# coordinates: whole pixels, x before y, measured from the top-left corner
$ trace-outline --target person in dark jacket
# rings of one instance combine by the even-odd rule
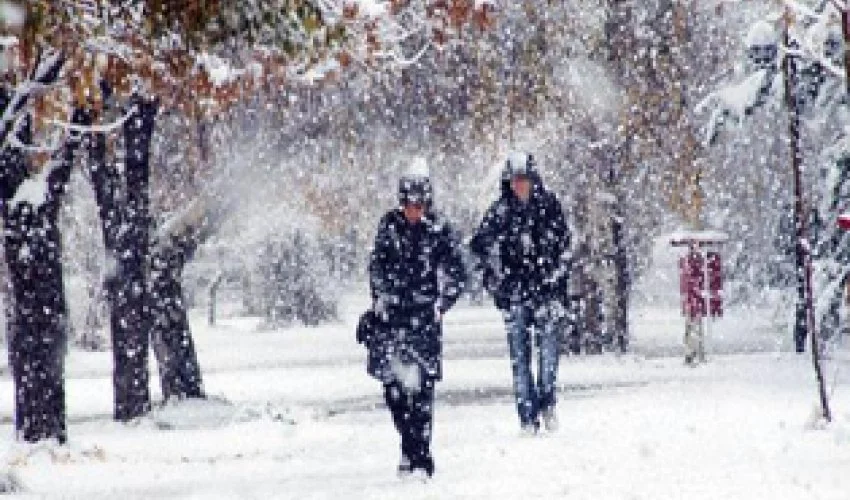
[[[430,477],[434,472],[434,462],[430,449],[435,383],[442,377],[442,318],[459,298],[466,279],[460,244],[450,224],[433,210],[432,189],[426,166],[418,171],[404,176],[399,181],[400,208],[389,211],[381,219],[370,258],[369,272],[374,314],[377,320],[374,330],[365,341],[369,350],[368,373],[383,383],[385,400],[401,438],[400,474],[422,471]]]
[[[561,205],[554,194],[546,190],[536,169],[533,156],[526,153],[510,153],[502,175],[501,196],[490,206],[469,245],[483,269],[485,285],[493,296],[497,307],[502,311],[506,324],[517,407],[522,431],[531,434],[538,432],[541,415],[547,430],[555,430],[557,426],[555,385],[558,367],[558,328],[564,313],[563,302],[567,294],[570,235]],[[536,334],[539,350],[538,381],[534,381],[531,373],[532,333]]]

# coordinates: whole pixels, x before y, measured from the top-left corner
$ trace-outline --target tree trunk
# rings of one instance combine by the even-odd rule
[[[609,158],[615,163],[610,168],[607,181],[608,189],[616,198],[611,209],[611,223],[612,263],[614,267],[614,307],[612,323],[614,329],[613,338],[619,351],[627,352],[629,344],[629,321],[628,312],[631,289],[628,265],[629,253],[625,233],[626,214],[623,208],[624,202],[621,189],[626,170],[636,162],[632,156],[632,140],[630,134],[625,133],[615,139]],[[637,71],[634,67],[634,57],[630,57],[636,43],[632,34],[633,26],[631,4],[622,0],[608,0],[608,19],[606,23],[606,53],[609,64],[613,66],[619,84],[627,90]],[[633,126],[634,117],[626,117],[628,123]]]
[[[188,238],[175,238],[156,246],[152,256],[150,302],[152,322],[151,334],[158,363],[163,396],[166,401],[172,398],[205,398],[202,386],[201,372],[191,334],[181,283],[183,270],[196,244]]]
[[[208,322],[209,326],[215,326],[217,315],[217,298],[218,290],[224,278],[224,274],[219,273],[212,282],[209,287],[209,299]]]
[[[156,110],[154,102],[135,97],[131,103],[139,108],[137,114],[129,119],[124,129],[127,150],[126,165],[126,180],[122,178],[115,164],[106,160],[105,135],[96,134],[92,143],[92,179],[102,222],[104,239],[108,254],[116,260],[115,273],[108,278],[107,287],[110,305],[114,356],[115,418],[124,421],[146,414],[150,408],[148,361],[148,348],[152,340],[158,364],[163,398],[204,397],[200,370],[191,336],[183,297],[181,281],[183,268],[192,249],[190,244],[177,239],[151,250],[149,182],[150,169],[149,154]]]
[[[77,139],[69,141],[53,160],[46,165],[45,185],[39,186],[40,176],[29,174],[28,160],[24,153],[8,148],[3,152],[2,179],[12,194],[20,188],[44,190],[43,200],[4,198],[3,213],[5,223],[4,242],[7,263],[10,271],[13,294],[8,329],[9,354],[15,389],[15,425],[18,438],[30,442],[53,438],[63,444],[66,440],[64,389],[64,359],[67,349],[68,333],[67,308],[64,290],[61,255],[61,240],[58,224],[59,207],[69,179],[74,149]]]
[[[614,253],[613,261],[615,276],[615,291],[616,299],[613,324],[615,329],[614,334],[617,349],[623,353],[627,352],[629,344],[629,319],[628,315],[630,290],[630,278],[628,262],[628,251],[626,239],[624,234],[622,210],[617,206],[614,210],[614,217],[612,217],[612,240]],[[620,205],[622,201],[618,199],[616,203]]]
[[[44,168],[51,168],[42,179],[32,174],[26,153],[5,145],[9,135],[15,133],[23,144],[32,141],[30,121],[25,119],[23,129],[15,130],[13,119],[3,124],[0,132],[0,207],[5,223],[3,239],[6,261],[10,276],[11,296],[7,297],[7,340],[15,393],[15,424],[17,438],[30,442],[53,438],[64,444],[66,437],[64,394],[64,357],[68,341],[66,301],[64,291],[61,258],[61,240],[58,227],[59,206],[69,179],[74,149],[78,144],[78,136],[73,136]],[[60,55],[39,52],[31,77],[39,84],[50,84],[56,80],[65,60]],[[0,111],[5,112],[10,107],[13,116],[23,110],[31,96],[3,90],[0,94]],[[43,193],[43,199],[14,199],[25,182],[34,193]],[[77,122],[80,117],[76,114],[72,119]]]
[[[127,236],[127,230],[123,221],[129,216],[125,206],[125,190],[117,165],[107,159],[106,136],[99,133],[91,135],[89,170],[101,221],[103,236],[107,257],[111,261],[104,285],[110,309],[110,325],[114,362],[114,417],[118,420],[128,420],[147,412],[150,406],[147,381],[146,354],[138,351],[142,359],[134,360],[139,340],[133,341],[134,336],[142,335],[137,313],[132,308],[132,276],[127,273],[133,268],[131,240]],[[133,382],[136,378],[135,373],[140,373],[137,384]]]
[[[812,360],[818,386],[822,415],[827,422],[831,421],[831,413],[820,360],[820,343],[815,328],[814,309],[812,285],[812,267],[811,244],[808,232],[808,215],[805,209],[802,181],[802,152],[800,146],[800,118],[797,99],[797,87],[798,81],[795,61],[789,54],[783,58],[784,88],[787,109],[789,117],[789,134],[794,185],[795,207],[796,250],[797,301],[795,329],[795,340],[797,353],[804,353],[806,337],[810,337],[810,345],[812,352]],[[784,46],[791,47],[790,27],[793,22],[791,11],[786,6],[783,39]]]
[[[807,222],[804,205],[802,187],[802,151],[800,145],[800,119],[796,96],[797,78],[795,61],[790,55],[783,58],[782,67],[784,78],[784,90],[789,122],[789,140],[794,191],[795,258],[795,271],[797,290],[797,298],[795,314],[794,340],[797,353],[805,352],[806,337],[812,333],[809,319],[812,307],[812,299],[809,292],[811,276],[810,265],[810,244],[808,239]],[[786,21],[784,25],[783,42],[784,46],[790,46],[789,25],[791,21],[790,14],[786,12]]]
[[[148,356],[150,339],[150,321],[148,303],[149,288],[147,281],[147,270],[150,248],[150,201],[149,188],[150,166],[150,147],[158,106],[156,102],[135,95],[129,104],[136,107],[135,113],[125,122],[123,129],[126,151],[125,167],[126,189],[123,209],[120,213],[121,225],[116,236],[116,273],[108,288],[112,305],[111,324],[114,362],[115,362],[113,379],[115,396],[114,416],[116,420],[127,421],[148,413],[151,407],[149,388]]]

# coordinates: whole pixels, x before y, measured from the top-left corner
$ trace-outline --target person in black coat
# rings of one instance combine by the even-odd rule
[[[526,153],[513,153],[508,156],[502,176],[501,195],[489,208],[470,243],[470,248],[483,270],[485,286],[491,293],[506,322],[513,373],[514,388],[521,427],[526,433],[537,433],[541,414],[547,430],[555,430],[557,426],[555,385],[558,367],[558,329],[564,313],[563,303],[567,295],[570,235],[561,205],[555,195],[545,189],[535,166],[533,156]],[[534,382],[530,369],[532,345],[532,332],[536,334],[539,350],[538,381]]]
[[[368,373],[383,383],[385,399],[401,438],[400,474],[422,471],[430,477],[434,472],[434,462],[430,450],[435,382],[442,377],[442,318],[459,298],[466,279],[460,244],[450,224],[433,211],[431,184],[426,172],[404,175],[399,182],[400,208],[390,211],[381,219],[370,258],[369,273],[373,305],[371,313],[374,319],[370,332],[362,337],[369,351]]]

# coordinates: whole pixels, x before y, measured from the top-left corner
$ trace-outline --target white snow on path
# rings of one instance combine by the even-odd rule
[[[646,499],[849,499],[850,490],[850,362],[841,361],[833,404],[836,422],[826,430],[809,430],[807,424],[816,395],[809,358],[781,351],[777,335],[757,313],[733,313],[718,326],[714,344],[731,354],[714,355],[707,366],[686,368],[678,356],[670,357],[681,341],[676,312],[659,308],[635,311],[634,355],[562,358],[559,433],[533,438],[520,437],[511,394],[511,377],[500,318],[491,308],[461,307],[447,317],[445,380],[438,385],[434,445],[438,473],[430,483],[400,481],[395,475],[399,444],[376,383],[364,374],[364,349],[354,342],[353,324],[361,303],[353,301],[340,325],[259,332],[256,320],[231,318],[214,328],[206,327],[200,311],[192,323],[209,394],[228,400],[169,407],[131,426],[111,422],[110,355],[73,352],[68,360],[69,446],[33,448],[12,442],[12,386],[6,365],[0,367],[0,450],[6,450],[0,467],[13,471],[27,490],[20,498],[172,498],[397,499],[493,498]],[[828,364],[827,375],[832,379],[837,361]]]

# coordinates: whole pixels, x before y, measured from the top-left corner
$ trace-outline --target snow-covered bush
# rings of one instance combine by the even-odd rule
[[[323,254],[323,249],[319,242],[305,233],[297,231],[288,235],[283,234],[271,236],[260,244],[251,271],[255,277],[261,312],[269,326],[282,326],[297,321],[312,326],[337,318],[337,293],[331,279],[330,264]]]

